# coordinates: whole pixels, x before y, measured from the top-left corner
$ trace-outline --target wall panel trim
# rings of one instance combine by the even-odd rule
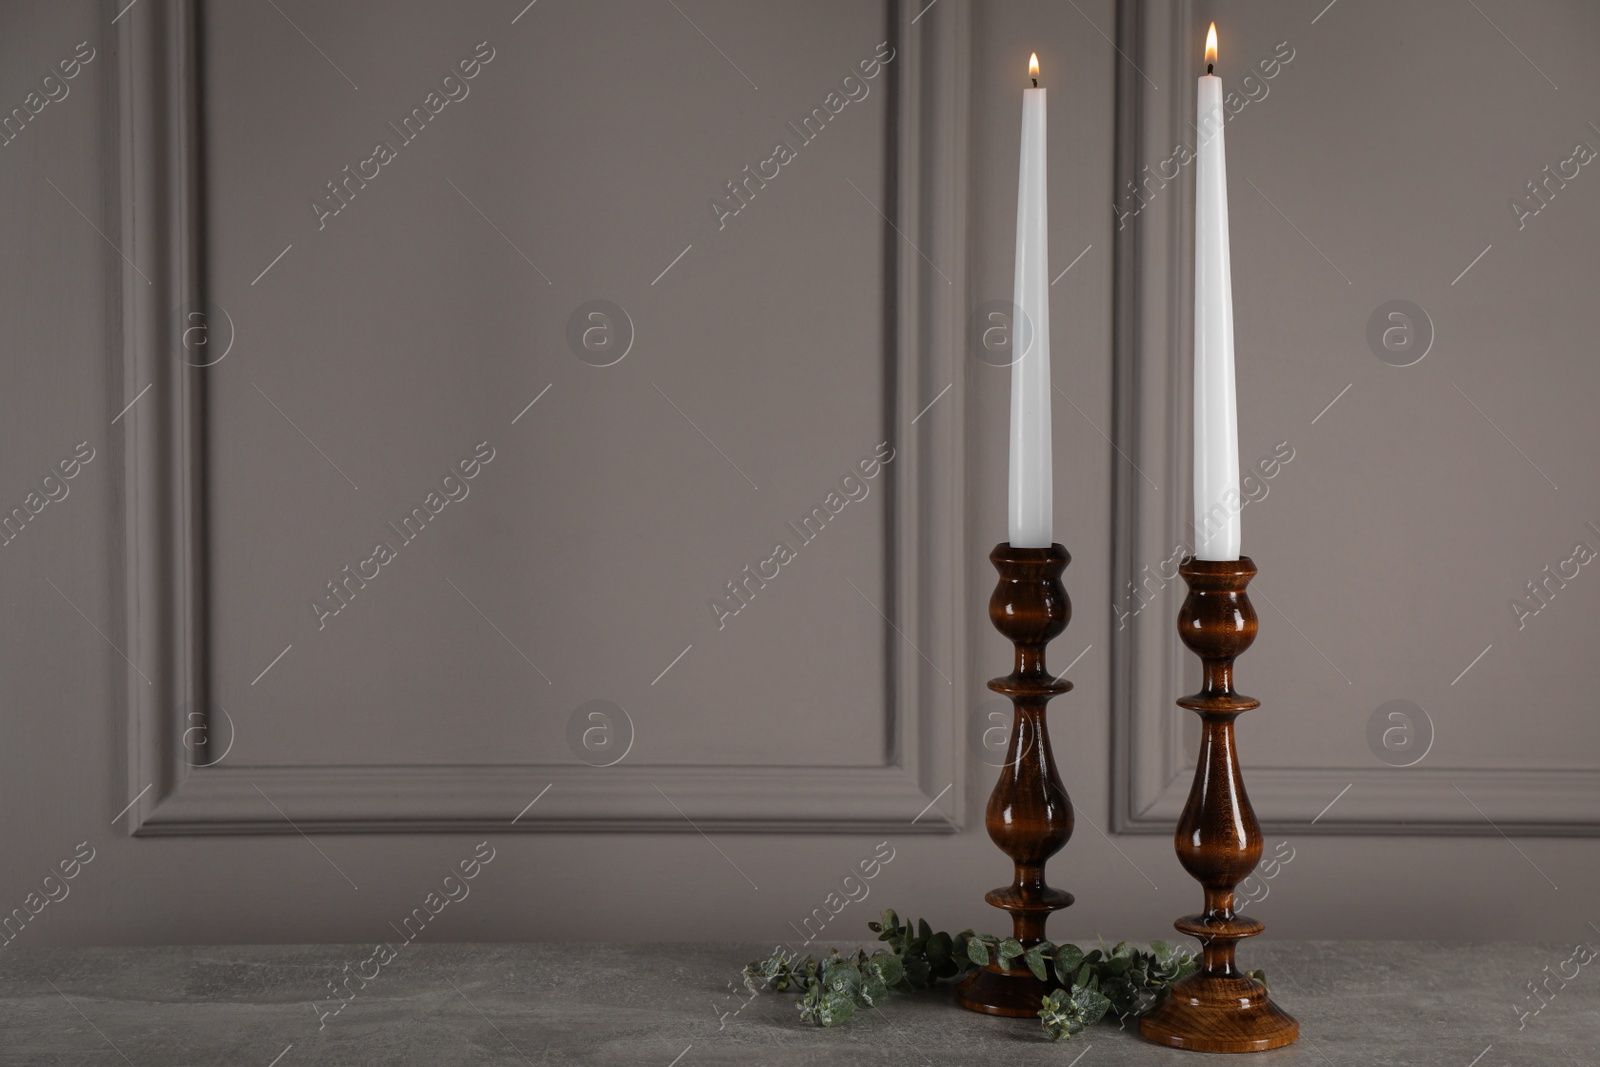
[[[945,0],[934,8],[892,0],[887,15],[897,54],[889,131],[887,225],[885,380],[891,385],[887,430],[900,453],[891,475],[888,561],[893,623],[883,630],[889,673],[890,757],[885,766],[774,768],[712,766],[592,768],[574,761],[528,765],[208,766],[184,738],[208,714],[203,371],[178,360],[179,309],[203,307],[203,165],[198,0],[148,0],[118,26],[121,237],[129,258],[152,268],[149,283],[127,267],[122,276],[123,384],[127,396],[155,383],[124,431],[126,622],[130,658],[146,667],[150,680],[128,671],[128,796],[150,786],[129,812],[130,833],[141,835],[337,832],[574,831],[955,832],[965,806],[959,709],[965,689],[963,381],[959,354],[965,292],[970,15],[967,0]],[[945,418],[915,419],[949,385]],[[951,666],[941,675],[915,649]]]

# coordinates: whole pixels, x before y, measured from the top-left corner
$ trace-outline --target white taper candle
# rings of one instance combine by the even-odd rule
[[[1198,84],[1196,172],[1193,425],[1194,437],[1194,467],[1193,471],[1195,558],[1202,560],[1238,560],[1241,546],[1240,510],[1241,506],[1234,359],[1234,345],[1224,132],[1222,80],[1210,72],[1216,59],[1216,30],[1213,22],[1208,35],[1206,55],[1208,72]]]
[[[1014,285],[1015,320],[1012,325],[1011,426],[1009,464],[1009,540],[1012,547],[1043,548],[1052,545],[1051,382],[1049,356],[1049,290],[1047,244],[1046,89],[1025,88],[1022,111]],[[1037,80],[1037,55],[1030,60],[1030,76]]]

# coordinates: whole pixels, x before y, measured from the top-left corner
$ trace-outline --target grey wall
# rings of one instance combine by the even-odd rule
[[[1186,175],[1153,194],[1135,218],[1119,185],[1182,138],[1201,26],[1216,18],[1229,82],[1288,42],[1292,54],[1228,130],[1244,458],[1295,449],[1243,517],[1246,550],[1261,566],[1262,638],[1240,666],[1241,687],[1265,703],[1240,725],[1247,778],[1284,867],[1251,888],[1272,935],[1567,939],[1587,927],[1583,889],[1599,869],[1593,599],[1586,566],[1522,624],[1507,602],[1598,534],[1592,453],[1595,198],[1587,165],[1521,220],[1507,202],[1583,144],[1594,146],[1596,14],[1584,5],[1305,3],[939,5],[924,13],[856,4],[539,4],[205,5],[200,40],[203,136],[194,234],[140,200],[176,150],[129,117],[183,112],[182,85],[140,80],[139,51],[187,24],[182,11],[145,0],[113,22],[120,5],[8,5],[0,46],[7,109],[86,40],[95,56],[0,154],[2,485],[11,508],[84,441],[94,456],[0,553],[5,911],[86,840],[96,856],[15,943],[370,940],[488,837],[497,859],[430,935],[441,939],[782,939],[885,840],[894,857],[827,933],[853,937],[882,905],[957,927],[999,928],[981,893],[1008,877],[981,824],[993,772],[971,740],[1009,651],[987,625],[988,547],[1003,536],[1007,373],[976,359],[963,338],[970,309],[1010,295],[1019,73],[1037,49],[1051,90],[1051,240],[1054,286],[1058,531],[1078,616],[1051,653],[1078,685],[1053,711],[1057,757],[1080,818],[1050,877],[1078,895],[1054,935],[1157,938],[1198,900],[1162,832],[1187,785],[1185,724],[1170,702],[1191,679],[1170,638],[1171,588],[1130,619],[1127,587],[1183,536]],[[721,229],[707,201],[889,37],[900,50],[862,98]],[[707,602],[874,447],[893,437],[897,456],[747,607],[720,627]],[[321,630],[310,600],[486,439],[495,458]],[[308,203],[484,40],[495,58],[322,228]],[[568,347],[568,318],[594,298],[626,308],[636,341],[621,363],[597,368]],[[628,710],[634,745],[614,768],[586,767],[568,744],[573,711],[596,699]],[[197,529],[199,582],[169,616],[149,613],[142,559]],[[1416,364],[1368,346],[1368,318],[1396,298],[1426,310],[1434,343]],[[1416,764],[1367,740],[1372,713],[1391,699],[1421,706],[1433,744]],[[188,277],[204,282],[207,329],[235,344],[213,368],[182,368]],[[190,264],[141,226],[154,218],[204,254]],[[180,510],[152,528],[145,476]],[[186,456],[183,471],[142,471],[149,455]]]

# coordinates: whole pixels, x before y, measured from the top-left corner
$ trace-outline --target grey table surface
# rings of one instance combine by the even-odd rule
[[[851,1064],[897,1065],[1046,1064],[1068,1067],[1215,1062],[1203,1055],[1156,1048],[1109,1023],[1060,1044],[1047,1041],[1034,1021],[983,1017],[955,1008],[947,991],[901,996],[830,1031],[800,1024],[790,994],[743,997],[738,972],[767,946],[722,944],[427,944],[399,945],[395,957],[377,970],[371,946],[226,946],[135,948],[8,949],[0,954],[0,1065],[213,1065],[395,1064],[460,1065],[596,1064],[650,1067]],[[1261,942],[1243,946],[1244,963],[1266,968],[1276,998],[1302,1022],[1299,1045],[1249,1058],[1262,1065],[1482,1067],[1517,1065],[1600,1065],[1600,961],[1574,963],[1574,946],[1513,944],[1455,945],[1414,942]],[[335,1015],[329,983],[345,976],[347,966],[373,978]],[[1545,982],[1547,1001],[1533,998],[1528,982]]]

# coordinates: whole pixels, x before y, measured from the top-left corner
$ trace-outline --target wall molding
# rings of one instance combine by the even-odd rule
[[[202,91],[198,0],[149,0],[118,26],[120,203],[122,248],[150,271],[150,283],[126,266],[122,275],[123,387],[129,397],[153,383],[124,439],[125,611],[129,656],[150,678],[128,671],[128,796],[140,795],[128,818],[134,835],[503,831],[722,831],[950,833],[959,830],[965,805],[959,700],[965,691],[964,440],[960,423],[915,417],[949,385],[945,405],[964,411],[959,339],[966,290],[967,148],[970,27],[968,0],[946,0],[931,10],[894,0],[885,6],[897,54],[891,89],[885,242],[887,432],[900,453],[889,470],[888,579],[893,624],[883,630],[889,672],[890,756],[884,767],[589,767],[575,761],[528,765],[204,766],[203,748],[184,741],[203,736],[208,694],[205,480],[205,373],[177,359],[181,317],[172,309],[204,307]],[[942,675],[913,650],[920,647],[949,665]],[[537,814],[517,818],[536,796]]]
[[[129,817],[130,829],[142,826],[188,777],[182,709],[205,707],[204,517],[197,491],[203,483],[204,379],[173,354],[180,351],[177,307],[200,307],[200,280],[203,275],[200,179],[197,20],[194,0],[165,0],[118,24],[118,198],[123,259],[121,280],[122,394],[130,398],[149,388],[140,408],[124,420],[123,450],[125,609],[128,657],[147,668],[127,671],[129,796],[140,795]],[[132,263],[146,263],[148,282]]]
[[[1185,180],[1126,219],[1114,235],[1114,437],[1127,461],[1116,468],[1113,481],[1113,589],[1120,603],[1144,572],[1170,557],[1188,526],[1189,387],[1192,320],[1192,182]],[[1247,763],[1244,775],[1258,815],[1271,831],[1310,834],[1498,835],[1502,832],[1556,836],[1600,836],[1600,770],[1473,767],[1278,767]],[[1112,824],[1116,832],[1170,834],[1183,808],[1194,772],[1195,743],[1184,736],[1189,713],[1175,707],[1174,698],[1197,687],[1198,668],[1177,638],[1174,622],[1184,589],[1180,579],[1154,594],[1147,607],[1113,627],[1111,652],[1113,725]],[[1138,204],[1127,191],[1145,166],[1169,157],[1177,143],[1191,143],[1196,42],[1193,0],[1122,0],[1118,9],[1118,47],[1134,62],[1118,64],[1114,185],[1122,211]],[[1151,474],[1166,489],[1154,490],[1131,464]],[[1325,815],[1322,809],[1347,786],[1351,787]]]

